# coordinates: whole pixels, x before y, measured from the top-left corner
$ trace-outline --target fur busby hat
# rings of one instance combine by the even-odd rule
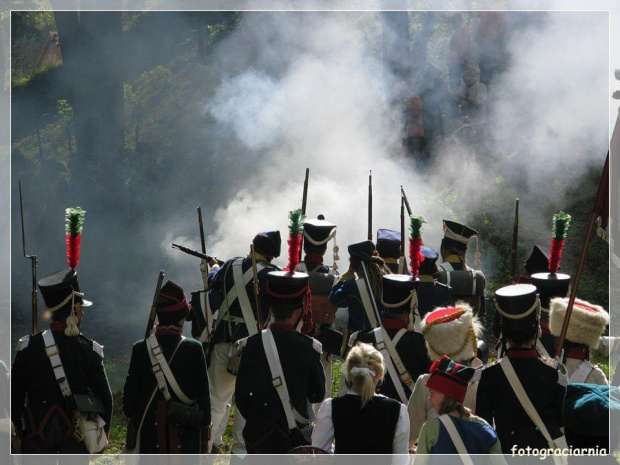
[[[442,240],[442,245],[451,246],[466,252],[468,243],[471,238],[479,235],[478,231],[466,226],[453,221],[443,220],[444,237]]]
[[[396,259],[400,257],[401,233],[398,231],[387,229],[377,229],[377,239],[376,250],[382,258],[392,258]]]
[[[434,361],[430,369],[431,375],[425,384],[430,389],[440,392],[449,397],[461,403],[465,400],[468,386],[475,373],[475,369],[455,362],[445,355],[439,359]]]
[[[472,307],[460,301],[455,307],[438,308],[431,312],[426,314],[422,322],[421,331],[424,336],[430,357],[434,360],[446,355],[456,361],[465,361],[476,357],[477,351],[477,338],[482,337],[482,326],[473,315]]]
[[[598,346],[600,337],[609,323],[609,314],[600,306],[579,299],[575,299],[566,335],[566,339],[572,342],[586,345],[593,349]],[[568,305],[569,299],[557,297],[552,299],[550,305],[549,324],[549,328],[552,334],[559,337],[561,332]]]
[[[419,279],[413,277],[409,275],[393,274],[387,274],[382,277],[382,284],[383,292],[381,298],[381,303],[385,312],[406,314],[409,313],[417,307],[417,302],[416,289]]]
[[[164,325],[176,325],[180,321],[187,317],[190,309],[183,289],[172,281],[167,281],[162,287],[157,299],[157,306],[156,311],[159,324]]]
[[[269,304],[272,308],[286,310],[291,310],[301,309],[306,307],[305,303],[309,293],[309,275],[301,272],[273,271],[267,274],[267,296]]]
[[[256,252],[269,258],[279,257],[281,250],[281,237],[279,231],[269,231],[265,232],[260,232],[254,237],[253,242]]]
[[[518,332],[534,333],[538,330],[540,311],[540,304],[536,287],[528,284],[517,284],[502,287],[495,292],[496,311],[500,314],[502,331],[504,334]]]

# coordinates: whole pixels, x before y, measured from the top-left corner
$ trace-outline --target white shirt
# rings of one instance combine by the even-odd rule
[[[322,403],[317,415],[316,422],[312,434],[312,446],[320,448],[334,454],[334,426],[332,416],[332,398],[328,398]],[[392,445],[393,454],[407,454],[406,461],[409,461],[408,453],[409,431],[409,419],[406,406],[401,403],[399,414]],[[347,391],[347,394],[359,395],[351,391]],[[375,397],[386,397],[381,395],[375,395]]]

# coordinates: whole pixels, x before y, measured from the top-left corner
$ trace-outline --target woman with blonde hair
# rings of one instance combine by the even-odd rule
[[[408,454],[409,422],[406,406],[397,401],[375,393],[378,384],[384,379],[385,367],[382,354],[370,344],[359,343],[351,349],[342,367],[345,380],[348,389],[344,395],[326,399],[320,407],[312,436],[312,445],[336,454]]]

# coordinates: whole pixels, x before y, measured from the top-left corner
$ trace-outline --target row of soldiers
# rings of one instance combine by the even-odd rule
[[[323,262],[328,242],[335,236],[336,226],[321,217],[303,223],[304,261],[291,260],[299,251],[289,250],[289,269],[281,270],[271,262],[281,254],[281,238],[278,230],[256,234],[249,255],[222,262],[212,259],[207,292],[193,292],[189,303],[182,288],[170,280],[160,288],[154,304],[158,321],[155,331],[134,345],[124,391],[123,408],[128,421],[127,450],[142,453],[191,453],[220,452],[233,398],[235,400],[233,453],[286,453],[294,447],[309,443],[314,416],[332,385],[332,358],[343,357],[358,342],[372,343],[382,352],[387,373],[377,392],[409,406],[409,446],[415,447],[422,424],[432,415],[427,384],[431,362],[444,356],[476,369],[476,377],[468,382],[464,404],[497,428],[503,452],[510,453],[512,445],[535,447],[548,442],[516,398],[513,388],[497,364],[485,369],[485,352],[479,319],[485,311],[483,273],[469,268],[464,257],[470,240],[478,232],[454,221],[445,221],[440,264],[438,251],[420,246],[417,267],[399,266],[401,236],[395,231],[381,230],[376,244],[366,241],[349,245],[350,267],[342,276]],[[12,420],[24,453],[65,453],[98,452],[81,437],[76,423],[79,395],[86,394],[98,399],[90,418],[101,417],[100,431],[108,435],[112,413],[112,400],[103,365],[103,347],[78,332],[87,302],[80,290],[74,266],[39,280],[39,288],[52,319],[49,330],[20,339],[12,372]],[[564,377],[539,356],[536,345],[545,310],[550,308],[548,327],[552,333],[567,303],[554,297],[566,295],[565,275],[545,272],[530,276],[535,285],[521,284],[500,288],[496,293],[496,333],[528,395],[555,440],[564,424],[562,410],[565,388]],[[608,382],[597,368],[581,363],[589,358],[589,347],[595,347],[609,319],[604,309],[580,301],[576,328],[569,332],[570,349],[566,360],[571,378],[577,371],[581,380]],[[338,308],[348,308],[348,324],[342,333],[333,324]],[[191,320],[194,339],[182,337],[184,321]],[[351,444],[345,437],[355,431],[339,432],[342,444]],[[341,381],[341,395],[345,395],[349,379]],[[335,447],[338,453],[355,453],[359,451]]]

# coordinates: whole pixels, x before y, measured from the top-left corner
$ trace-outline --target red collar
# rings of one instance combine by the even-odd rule
[[[67,324],[64,322],[52,322],[50,325],[50,330],[51,328],[52,332],[65,332],[63,331],[67,328]]]
[[[579,360],[587,360],[586,354],[586,350],[581,348],[571,348],[566,351],[566,358],[574,359]]]
[[[512,359],[523,358],[539,358],[539,355],[536,349],[508,349],[507,356]]]
[[[291,324],[275,322],[271,324],[270,328],[271,330],[282,331],[295,331],[295,327]]]
[[[407,323],[406,325],[404,321],[398,319],[390,318],[386,318],[383,322],[383,326],[386,330],[389,329],[406,329],[407,327]]]
[[[304,258],[304,262],[313,265],[319,265],[323,263],[323,255],[319,254],[306,254]]]

